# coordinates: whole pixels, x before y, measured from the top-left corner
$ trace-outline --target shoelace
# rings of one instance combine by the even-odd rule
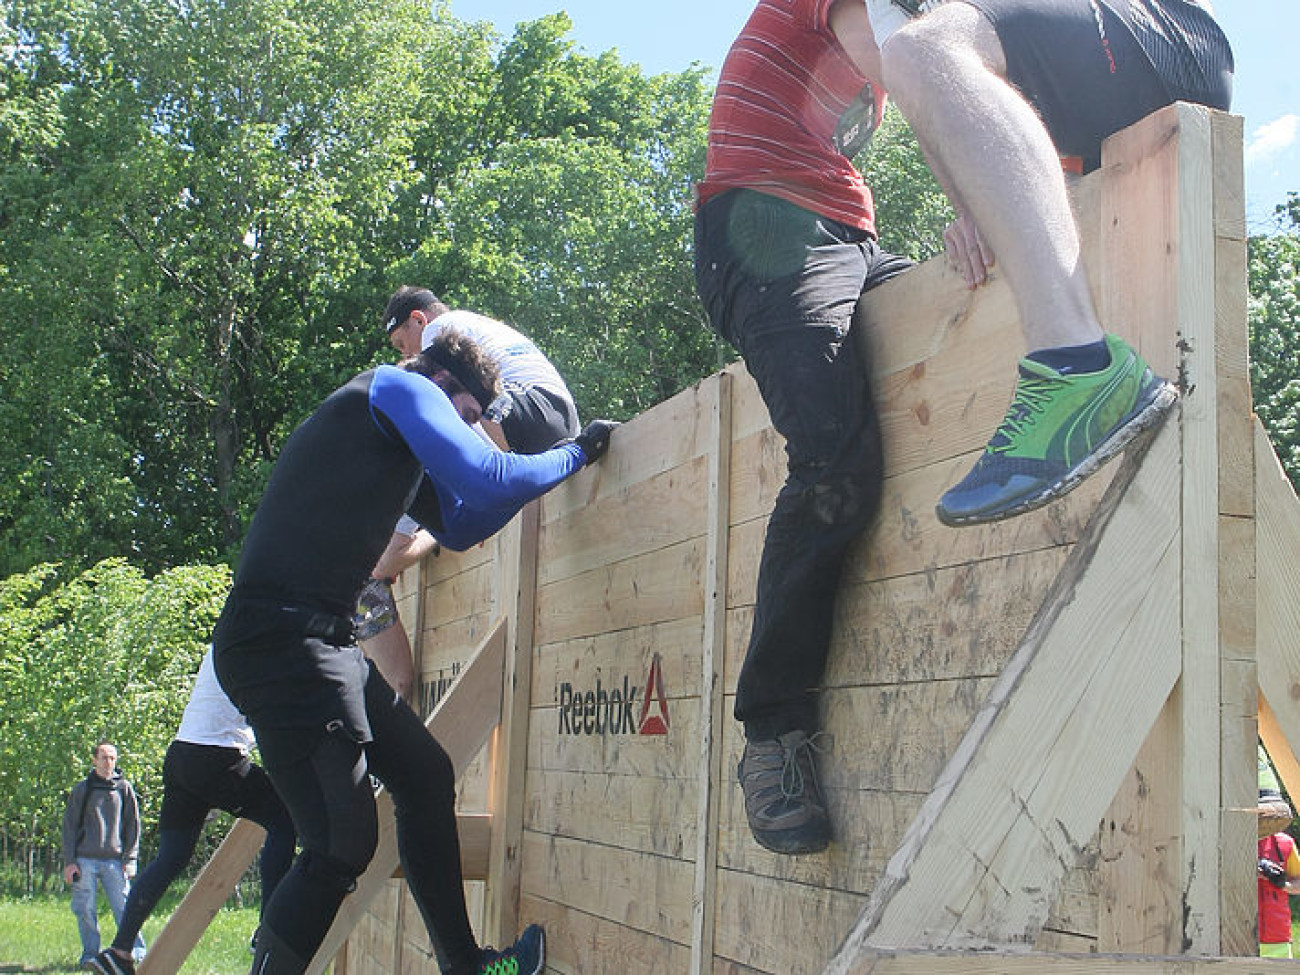
[[[817,754],[825,753],[832,745],[826,732],[817,732],[786,752],[783,768],[781,788],[783,797],[788,799],[803,796],[805,783],[804,774],[797,759],[800,751],[806,749]],[[819,789],[819,784],[817,779],[815,758],[810,757],[809,766],[813,785]]]
[[[1012,405],[988,445],[988,452],[1004,452],[1014,446],[1014,438],[1026,431],[1033,423],[1036,417],[1045,412],[1045,408],[1051,401],[1053,392],[1065,383],[1063,379],[1044,377],[1021,377],[1017,383]]]
[[[481,975],[518,975],[519,971],[518,961],[514,956],[502,955],[488,963],[481,971]]]

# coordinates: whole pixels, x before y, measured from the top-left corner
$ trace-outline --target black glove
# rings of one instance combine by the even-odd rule
[[[1283,866],[1267,858],[1259,858],[1258,863],[1258,870],[1273,886],[1284,889],[1287,881],[1285,870]]]
[[[574,440],[584,453],[587,465],[593,463],[600,459],[608,449],[612,432],[619,424],[613,421],[605,420],[593,420],[586,425]]]

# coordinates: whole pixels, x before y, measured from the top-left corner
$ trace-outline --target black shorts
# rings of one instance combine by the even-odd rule
[[[159,820],[160,830],[179,829],[189,831],[200,829],[211,809],[221,809],[234,815],[266,820],[265,810],[280,808],[279,800],[267,774],[239,749],[174,740],[169,746],[163,765],[164,794]]]
[[[574,438],[579,432],[579,421],[576,408],[571,401],[539,387],[523,388],[508,388],[499,401],[500,411],[498,420],[512,452],[524,454],[541,453],[563,440]]]
[[[1182,0],[1141,1],[1139,19],[1125,0],[963,0],[981,12],[997,31],[1007,63],[1008,78],[1037,109],[1060,153],[1083,158],[1086,170],[1099,166],[1102,140],[1178,99],[1227,109],[1231,91],[1232,55],[1223,34],[1203,10]]]
[[[299,760],[312,751],[323,734],[340,733],[363,745],[372,739],[364,698],[364,687],[370,675],[370,663],[352,640],[352,620],[231,593],[213,633],[213,663],[220,685],[256,732],[264,765],[269,769]],[[280,732],[273,741],[263,739],[263,733],[270,728]]]

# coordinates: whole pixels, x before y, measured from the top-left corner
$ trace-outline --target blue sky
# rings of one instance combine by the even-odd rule
[[[1274,205],[1285,201],[1288,191],[1300,191],[1300,85],[1297,81],[1296,40],[1300,33],[1300,0],[1213,0],[1216,13],[1233,45],[1237,63],[1233,111],[1244,117],[1248,224],[1253,232],[1272,230]],[[578,47],[593,55],[614,48],[624,60],[639,63],[646,72],[679,71],[696,61],[716,69],[753,5],[753,0],[654,0],[628,6],[608,0],[451,0],[452,14],[466,20],[491,20],[502,35],[511,35],[515,24],[564,9],[575,25],[571,37]]]

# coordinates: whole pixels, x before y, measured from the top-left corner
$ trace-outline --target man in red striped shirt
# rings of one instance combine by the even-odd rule
[[[769,521],[759,572],[751,639],[737,685],[735,716],[744,726],[746,745],[738,770],[752,833],[765,848],[791,854],[819,852],[832,838],[825,800],[817,780],[815,754],[824,750],[816,699],[827,657],[834,601],[846,550],[878,510],[883,474],[879,424],[870,386],[867,344],[851,325],[860,294],[907,269],[911,262],[883,251],[876,241],[872,195],[851,160],[878,124],[884,105],[837,37],[836,27],[842,20],[860,29],[844,35],[861,45],[865,18],[862,0],[760,0],[723,64],[713,104],[705,178],[698,188],[695,266],[698,289],[714,329],[740,351],[787,446],[789,472]],[[844,17],[855,6],[860,19]]]

